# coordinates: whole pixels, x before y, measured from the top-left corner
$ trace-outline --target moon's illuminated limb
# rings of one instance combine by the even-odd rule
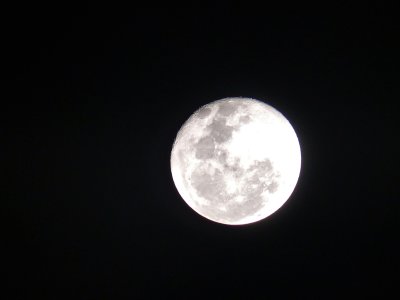
[[[216,222],[233,225],[245,224],[255,222],[265,218],[281,207],[287,200],[293,191],[297,182],[300,171],[301,155],[298,139],[292,127],[286,118],[274,108],[257,100],[245,98],[226,98],[208,104],[200,108],[187,120],[178,133],[171,154],[171,170],[174,182],[180,194],[187,204],[199,214]]]

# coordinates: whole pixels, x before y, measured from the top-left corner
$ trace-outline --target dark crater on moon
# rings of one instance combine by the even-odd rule
[[[206,127],[210,130],[210,134],[214,139],[217,143],[222,143],[227,141],[231,138],[232,134],[232,132],[236,129],[232,126],[226,125],[226,121],[225,117],[220,119],[214,119],[212,123]]]
[[[211,158],[215,156],[215,146],[226,142],[232,138],[232,132],[236,129],[232,126],[228,126],[225,119],[214,119],[211,124],[206,127],[206,130],[209,131],[209,134],[204,136],[205,137],[200,138],[198,142],[194,144],[195,154],[196,158],[200,159],[204,159]]]

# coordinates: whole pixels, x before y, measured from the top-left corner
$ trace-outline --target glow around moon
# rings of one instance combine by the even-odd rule
[[[286,118],[274,108],[260,101],[246,98],[226,98],[206,105],[197,110],[185,123],[178,133],[171,154],[171,170],[173,179],[178,191],[187,204],[200,215],[215,222],[232,225],[237,225],[255,222],[267,217],[276,211],[287,201],[294,189],[300,173],[301,157],[299,142],[294,130]]]

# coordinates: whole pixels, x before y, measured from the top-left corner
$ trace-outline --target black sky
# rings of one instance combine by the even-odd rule
[[[67,5],[43,3],[6,5],[2,22],[3,73],[6,86],[3,90],[0,130],[1,197],[5,223],[4,290],[8,299],[59,298],[65,296],[70,299],[136,299],[195,298],[204,294],[209,299],[266,299],[269,295],[285,299],[312,299],[341,298],[345,295],[388,295],[396,286],[399,276],[399,254],[398,131],[398,30],[394,8],[383,4],[358,6],[341,1],[317,6],[252,6],[248,4],[215,4],[207,8],[192,4],[183,7],[153,4],[146,8],[93,4]],[[281,111],[290,121],[298,134],[302,151],[302,168],[298,184],[290,200],[277,212],[265,220],[248,226],[231,227],[211,222],[199,216],[184,203],[174,186],[169,167],[169,156],[176,133],[185,120],[201,105],[230,96],[250,97],[265,101]]]

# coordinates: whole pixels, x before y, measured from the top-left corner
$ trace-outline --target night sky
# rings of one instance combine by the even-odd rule
[[[400,211],[398,185],[399,125],[398,30],[394,8],[382,4],[357,6],[341,0],[329,5],[324,2],[319,6],[258,6],[221,3],[206,7],[195,4],[180,6],[149,4],[147,8],[94,4],[66,5],[45,3],[11,4],[3,8],[2,29],[2,65],[3,81],[0,127],[1,204],[4,224],[2,266],[4,299],[62,298],[75,299],[222,299],[320,299],[375,295],[385,299],[398,285]],[[191,210],[176,191],[170,171],[170,154],[176,134],[188,117],[202,105],[222,98],[240,96],[262,100],[276,108],[288,118],[298,135],[302,152],[302,169],[295,191],[283,207],[263,221],[244,226],[229,226],[211,222]]]

